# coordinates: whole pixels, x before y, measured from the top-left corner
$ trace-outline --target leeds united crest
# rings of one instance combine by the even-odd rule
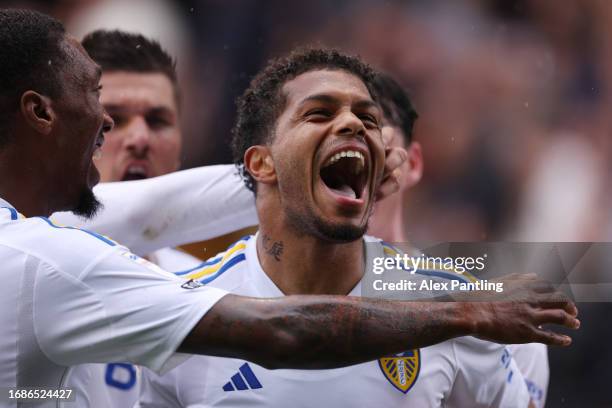
[[[392,357],[385,357],[378,360],[379,366],[388,381],[396,388],[406,394],[412,387],[416,381],[419,373],[421,364],[420,357],[420,353],[419,349],[414,349],[396,355]]]

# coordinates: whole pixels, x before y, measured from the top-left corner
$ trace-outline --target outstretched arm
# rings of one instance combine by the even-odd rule
[[[319,369],[339,367],[373,360],[383,356],[411,349],[429,346],[455,337],[469,335],[502,343],[540,342],[553,345],[568,345],[571,341],[569,337],[541,329],[540,324],[554,323],[573,328],[578,328],[575,305],[562,294],[552,291],[541,293],[541,287],[531,287],[528,281],[522,288],[511,291],[510,297],[493,302],[486,301],[460,302],[395,302],[362,298],[323,296],[290,296],[279,299],[258,299],[227,295],[212,308],[186,338],[179,351],[244,359],[252,361],[267,368],[288,368]],[[524,299],[516,296],[519,291],[525,295]]]
[[[145,180],[99,184],[93,191],[104,206],[97,216],[88,221],[69,213],[57,213],[52,216],[53,220],[59,223],[89,229],[108,236],[126,246],[141,256],[161,248],[209,239],[258,223],[254,202],[253,193],[246,189],[234,165],[217,165],[186,170]]]

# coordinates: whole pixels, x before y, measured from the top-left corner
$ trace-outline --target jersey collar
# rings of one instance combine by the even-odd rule
[[[16,220],[20,218],[20,216],[23,218],[17,211],[9,202],[5,200],[0,197],[0,209],[4,209],[5,212],[7,209],[11,220]]]
[[[4,208],[8,208],[15,209],[9,202],[5,200],[0,197],[0,207]]]
[[[247,243],[246,252],[247,263],[250,273],[256,274],[255,282],[259,282],[262,287],[257,289],[261,297],[279,297],[286,296],[270,278],[262,268],[258,258],[256,244],[259,231],[257,231]],[[365,253],[366,270],[364,275],[371,273],[369,265],[373,265],[373,258],[376,257],[384,256],[384,252],[380,243],[380,239],[364,235],[362,241],[364,245]],[[363,276],[347,295],[348,296],[361,296]]]

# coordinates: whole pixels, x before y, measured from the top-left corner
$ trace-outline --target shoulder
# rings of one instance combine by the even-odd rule
[[[228,289],[236,282],[241,280],[246,270],[247,250],[247,246],[253,239],[253,234],[242,238],[232,244],[225,250],[192,268],[178,272],[175,275],[191,280],[196,280],[203,284],[211,284],[212,286],[221,287]]]
[[[59,225],[44,217],[34,217],[30,218],[23,218],[0,224],[0,245],[12,248],[30,256],[34,257],[54,267],[68,272],[75,271],[81,271],[93,262],[119,249],[125,249],[115,242],[108,238],[91,231],[77,228]]]
[[[163,248],[152,253],[149,257],[150,259],[162,268],[169,271],[183,271],[194,267],[201,264],[202,260],[195,257],[179,249],[169,248]]]

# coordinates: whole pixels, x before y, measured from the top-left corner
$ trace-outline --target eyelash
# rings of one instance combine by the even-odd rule
[[[380,126],[377,120],[374,116],[370,115],[359,115],[359,119],[367,125],[371,125],[375,127]],[[317,116],[331,117],[331,113],[329,111],[322,109],[315,109],[306,113],[306,117]]]
[[[317,109],[310,111],[305,115],[307,116],[320,115],[328,117],[330,116],[330,113],[326,110],[320,109]]]

